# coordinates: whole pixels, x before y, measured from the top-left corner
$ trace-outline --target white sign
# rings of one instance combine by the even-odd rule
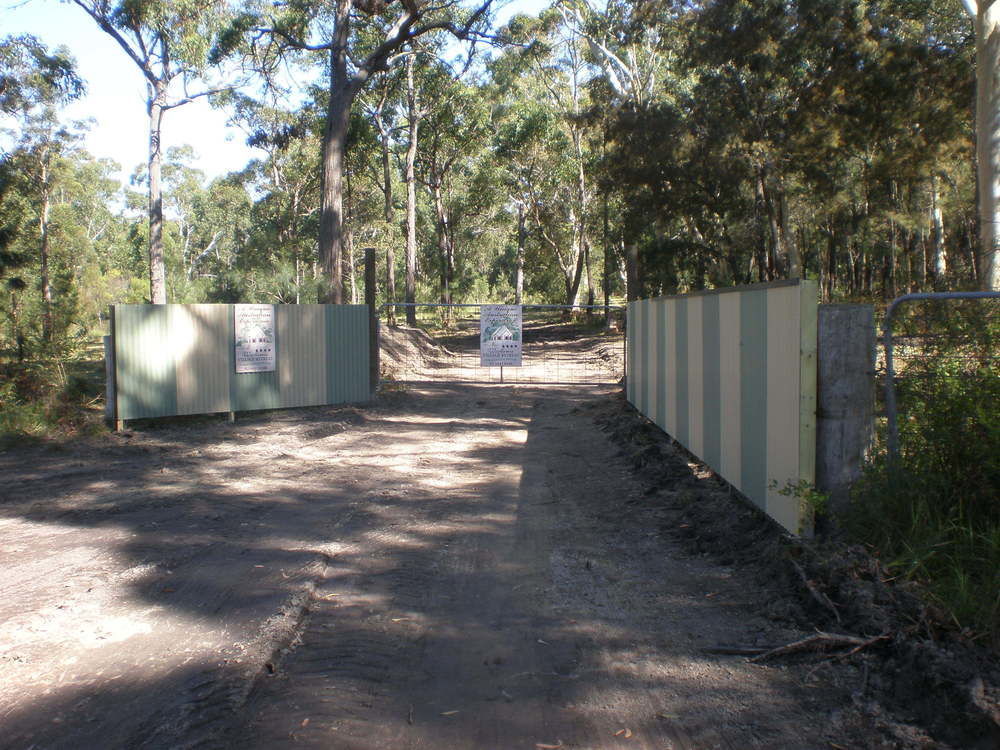
[[[522,309],[520,305],[482,305],[480,325],[480,364],[484,367],[506,366],[511,367],[520,367],[522,363]]]
[[[270,372],[276,370],[275,323],[275,313],[273,305],[263,304],[235,304],[234,308],[235,328],[235,365],[237,373]]]

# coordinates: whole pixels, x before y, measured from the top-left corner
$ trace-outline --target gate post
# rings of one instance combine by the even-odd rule
[[[873,439],[873,418],[875,387],[875,330],[873,306],[860,304],[826,304],[818,307],[817,444],[815,484],[817,489],[829,495],[831,512],[842,512],[848,508],[851,486],[860,476]]]
[[[378,385],[380,376],[379,357],[379,323],[376,305],[376,250],[372,248],[364,248],[365,276],[365,303],[368,308],[369,322],[369,368],[370,394],[374,395]]]

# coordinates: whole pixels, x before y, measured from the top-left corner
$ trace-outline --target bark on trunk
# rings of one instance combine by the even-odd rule
[[[393,304],[396,300],[395,279],[395,262],[394,251],[391,242],[386,248],[386,284],[387,308],[386,306],[387,320],[389,325],[395,325],[395,308]]]
[[[524,204],[520,200],[517,204],[518,208],[518,243],[516,259],[515,276],[515,304],[519,305],[523,303],[524,263],[527,235],[526,216]]]
[[[166,85],[158,84],[152,91],[148,101],[149,129],[148,175],[149,179],[148,213],[149,221],[149,243],[148,247],[150,288],[150,300],[152,304],[166,304],[167,300],[163,246],[163,213],[161,179],[162,149],[161,138],[161,128],[166,100]]]
[[[440,274],[440,300],[442,304],[451,304],[451,287],[454,270],[454,255],[450,231],[449,220],[440,182],[436,181],[431,185],[431,189],[437,220],[437,236],[441,267]],[[452,317],[450,308],[444,308],[443,318],[446,325],[450,325]]]
[[[574,307],[578,304],[577,299],[582,278],[584,263],[584,253],[578,250],[576,254],[576,263],[575,268],[572,274],[565,277],[567,299],[566,304],[570,306]]]
[[[1000,196],[1000,74],[1000,3],[992,0],[980,0],[975,24],[976,32],[977,95],[976,100],[977,162],[979,201],[980,236],[983,271],[980,285],[983,290],[1000,291]]]
[[[944,237],[943,216],[940,204],[940,199],[937,176],[933,176],[931,180],[930,194],[931,202],[932,245],[932,263],[935,288],[943,288],[947,271],[947,264],[944,245]]]
[[[784,256],[787,260],[788,274],[788,279],[797,279],[802,277],[802,263],[800,249],[793,232],[789,228],[790,221],[787,196],[782,186],[778,188],[778,203],[780,214],[779,226],[784,250]]]
[[[46,152],[43,156],[41,177],[42,203],[39,220],[40,242],[40,279],[43,302],[43,339],[46,343],[50,343],[53,337],[52,297],[49,267],[50,246],[49,223],[51,196],[50,192],[48,160],[50,155]]]
[[[338,0],[336,11],[336,26],[331,46],[329,100],[323,141],[321,202],[319,236],[319,258],[323,273],[320,294],[320,302],[341,304],[343,299],[341,258],[343,254],[343,188],[344,160],[351,104],[355,93],[348,69],[348,50],[351,0]]]
[[[394,213],[392,203],[392,189],[389,132],[389,127],[382,122],[380,113],[378,122],[381,138],[385,231],[386,243],[386,284],[387,320],[390,325],[395,324],[395,310],[392,304],[396,301],[395,278],[395,257],[392,242],[392,227],[394,219]]]
[[[416,258],[416,191],[415,164],[420,115],[418,94],[414,81],[412,55],[406,61],[408,124],[408,145],[406,155],[404,179],[407,191],[406,210],[406,235],[405,302],[410,304],[406,309],[406,318],[408,325],[416,326],[415,308]]]
[[[639,258],[638,245],[634,242],[625,245],[625,262],[626,284],[626,293],[628,301],[633,301],[641,299],[642,291],[641,274],[639,264]]]
[[[607,193],[605,192],[603,202],[603,248],[604,252],[603,275],[602,285],[603,289],[604,322],[605,328],[610,328],[611,324],[610,304],[611,270],[611,260],[612,252],[610,244],[609,209]]]
[[[354,254],[353,231],[349,228],[344,231],[344,266],[348,275],[348,280],[349,296],[351,304],[358,304],[358,295],[356,275],[356,267]]]

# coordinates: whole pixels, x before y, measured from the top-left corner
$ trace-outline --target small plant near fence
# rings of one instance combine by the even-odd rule
[[[893,456],[886,446],[886,424],[880,425],[878,449],[862,481],[855,488],[855,499],[848,525],[856,536],[871,545],[895,573],[922,582],[941,609],[960,627],[1000,648],[1000,350],[1000,298],[957,300],[914,300],[899,308],[892,328],[899,451]]]

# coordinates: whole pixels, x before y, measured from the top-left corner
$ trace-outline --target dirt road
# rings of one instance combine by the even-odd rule
[[[489,748],[811,748],[883,746],[848,735],[851,697],[810,664],[780,666],[703,653],[710,646],[784,643],[800,636],[768,619],[751,575],[681,551],[664,530],[624,510],[649,498],[592,416],[612,390],[440,386],[387,394],[372,406],[295,411],[247,418],[232,426],[211,419],[151,427],[66,449],[24,448],[0,456],[0,667],[0,746],[14,748],[160,747]],[[698,484],[691,475],[677,478],[680,487]]]

